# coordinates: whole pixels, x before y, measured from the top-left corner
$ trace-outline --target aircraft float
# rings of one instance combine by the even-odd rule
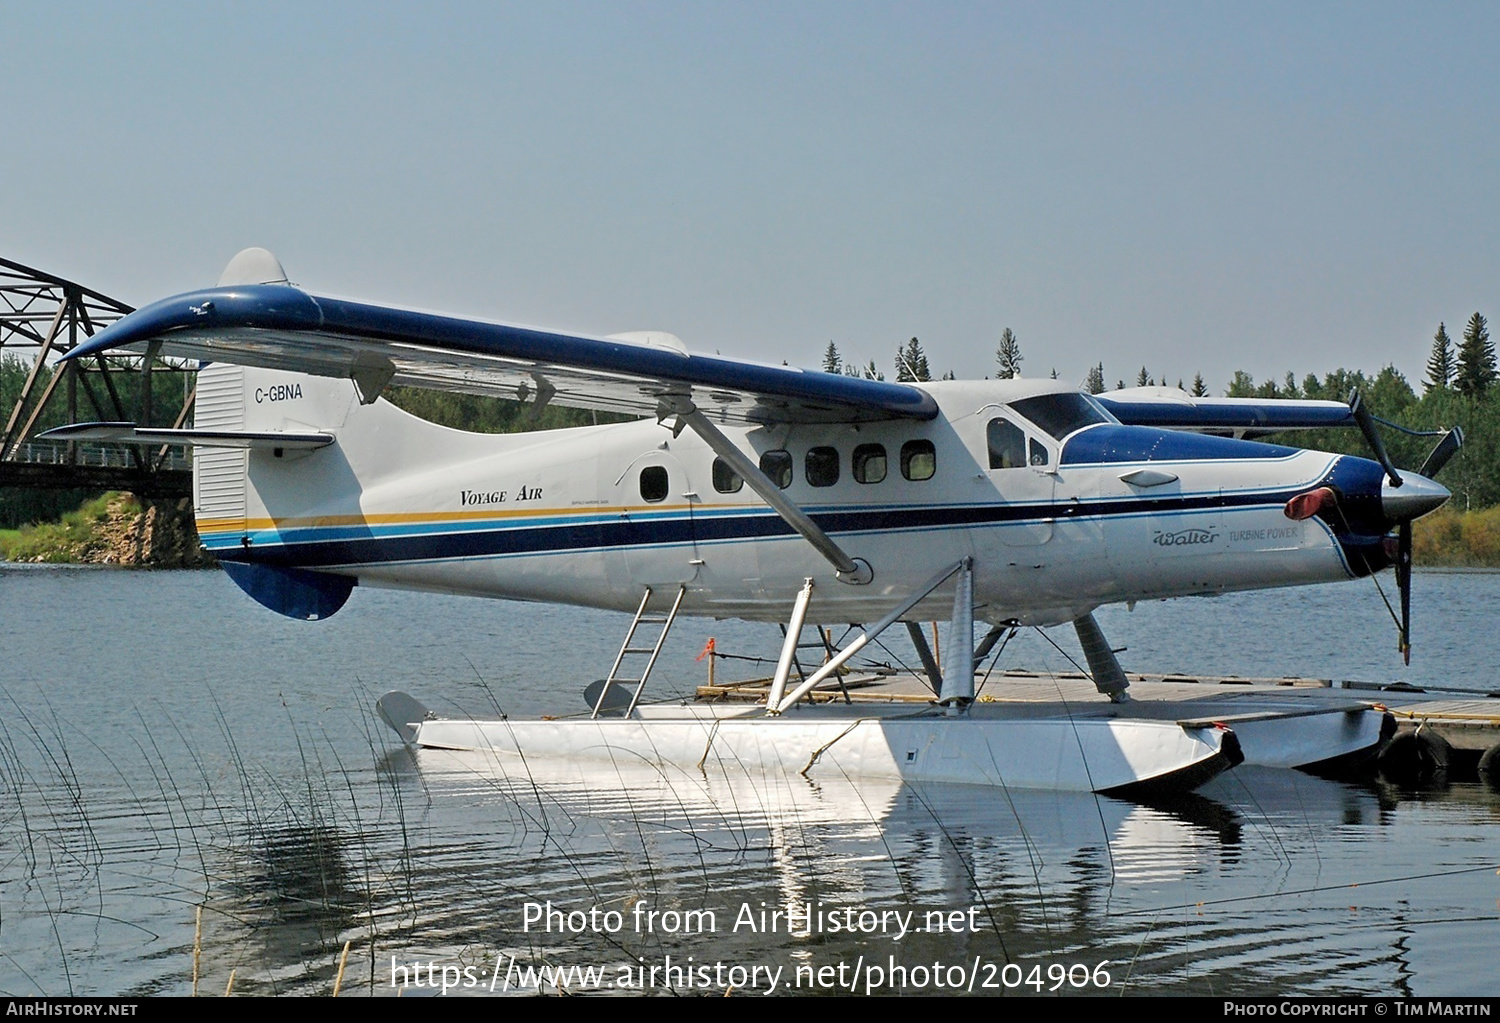
[[[53,436],[195,446],[194,496],[199,536],[237,585],[266,607],[299,620],[334,615],[360,584],[617,609],[636,616],[588,717],[542,721],[437,719],[404,693],[383,698],[382,713],[417,746],[576,758],[630,756],[691,767],[713,760],[780,770],[1107,792],[1190,788],[1244,758],[1293,767],[1326,763],[1376,747],[1390,718],[1364,704],[1197,718],[1128,698],[1126,678],[1091,612],[1107,603],[1300,585],[1367,576],[1394,565],[1401,596],[1400,647],[1409,651],[1411,521],[1450,497],[1432,478],[1463,440],[1457,428],[1443,437],[1419,473],[1397,471],[1361,402],[1190,398],[1178,389],[1142,388],[1095,396],[1043,379],[890,383],[689,352],[675,336],[651,331],[593,337],[323,297],[292,285],[271,253],[251,248],[232,259],[216,287],[157,301],[108,327],[68,358],[120,353],[201,360],[193,428],[169,430],[106,422],[62,427]],[[786,640],[764,705],[649,704],[640,697],[670,623],[680,614],[786,622]],[[975,699],[974,667],[1008,628],[1074,623],[1101,699],[1091,706],[1021,708]],[[890,625],[940,619],[951,622],[942,669],[912,626],[933,690],[930,706],[811,703],[805,698]],[[505,435],[474,434],[423,422],[379,397],[393,383],[642,416],[620,424]],[[1297,449],[1254,439],[1276,431],[1357,425],[1370,441],[1375,459]],[[792,679],[798,636],[807,624],[867,623],[816,671]],[[975,620],[990,627],[976,648]]]

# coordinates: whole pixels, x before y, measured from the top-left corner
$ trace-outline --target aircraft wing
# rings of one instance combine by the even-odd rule
[[[1153,387],[1108,392],[1095,396],[1108,411],[1125,424],[1255,437],[1287,430],[1356,426],[1355,417],[1348,404],[1334,401],[1281,399],[1194,397],[1176,388]]]
[[[353,380],[363,401],[371,401],[388,383],[643,415],[656,415],[662,396],[688,396],[700,410],[717,422],[760,423],[858,422],[904,418],[930,420],[939,411],[932,397],[917,387],[686,352],[671,335],[622,335],[610,338],[592,337],[317,296],[285,283],[212,288],[160,301],[117,321],[68,355],[74,359],[120,351],[235,363]]]

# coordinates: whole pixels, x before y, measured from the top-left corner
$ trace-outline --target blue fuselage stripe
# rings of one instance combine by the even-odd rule
[[[636,519],[591,516],[587,522],[562,522],[555,516],[489,528],[464,527],[440,532],[430,525],[366,528],[334,527],[327,532],[306,528],[251,533],[251,545],[243,546],[238,535],[214,552],[222,559],[304,567],[320,567],[570,552],[589,550],[746,541],[795,535],[781,518],[768,510],[730,513],[681,512],[674,515]],[[1257,493],[1201,494],[1152,499],[1112,499],[1019,505],[1004,504],[837,510],[811,513],[818,526],[835,535],[1014,525],[1045,520],[1081,520],[1145,516],[1232,509],[1278,508],[1306,487]]]

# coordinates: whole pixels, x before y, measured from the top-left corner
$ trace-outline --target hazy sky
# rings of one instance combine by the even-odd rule
[[[7,0],[0,77],[4,213],[0,253],[139,304],[212,282],[240,247],[266,245],[308,289],[591,333],[655,328],[678,333],[692,349],[816,366],[830,338],[850,357],[890,365],[899,342],[920,336],[935,370],[989,374],[1002,327],[1019,334],[1027,373],[1078,380],[1099,360],[1111,384],[1140,370],[1188,380],[1199,370],[1217,393],[1237,367],[1257,377],[1395,364],[1417,382],[1439,320],[1456,336],[1472,311],[1500,314],[1500,5],[668,3],[386,4],[25,4]]]

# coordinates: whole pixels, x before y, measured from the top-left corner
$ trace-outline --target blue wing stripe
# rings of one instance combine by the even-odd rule
[[[1192,404],[1169,401],[1154,402],[1117,400],[1102,395],[1097,398],[1120,422],[1128,425],[1183,429],[1248,430],[1254,432],[1271,432],[1276,430],[1352,426],[1354,421],[1348,406],[1337,402],[1325,401],[1257,401],[1253,399],[1201,399]]]
[[[544,372],[557,370],[574,394],[609,388],[641,409],[655,410],[655,394],[681,386],[731,393],[717,399],[734,418],[758,421],[845,421],[902,418],[929,420],[939,414],[935,399],[918,387],[670,350],[619,341],[314,296],[288,285],[258,285],[197,291],[154,303],[116,322],[67,357],[85,358],[118,348],[161,341],[163,354],[260,365],[330,376],[348,376],[355,354],[373,350],[386,355],[420,385],[465,389],[454,368],[502,371],[512,379],[535,367]],[[705,410],[713,406],[714,395],[698,396]],[[741,397],[753,400],[751,408],[736,407]],[[562,391],[555,401],[573,404]]]

